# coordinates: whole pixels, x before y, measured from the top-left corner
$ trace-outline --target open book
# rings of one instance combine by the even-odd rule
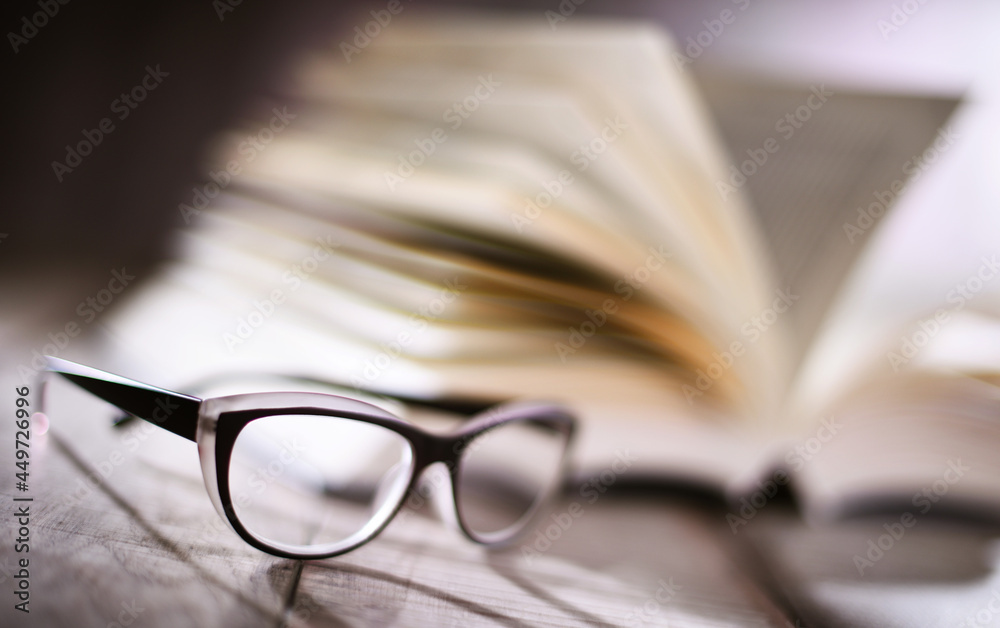
[[[394,19],[362,38],[350,35],[311,55],[250,120],[214,145],[204,179],[178,207],[185,221],[175,259],[107,321],[109,358],[98,365],[169,385],[225,371],[277,371],[342,382],[361,389],[430,397],[543,398],[568,402],[584,420],[575,460],[581,477],[598,476],[617,460],[628,459],[629,475],[677,479],[730,492],[737,504],[789,481],[809,514],[822,516],[870,506],[920,508],[914,495],[929,489],[925,502],[1000,509],[1000,465],[991,449],[1000,443],[996,380],[958,359],[963,343],[997,327],[989,314],[906,312],[914,327],[886,337],[846,365],[830,356],[853,336],[824,317],[856,255],[893,199],[905,191],[904,160],[935,142],[954,102],[845,94],[825,85],[775,89],[769,102],[756,86],[709,82],[705,85],[727,138],[744,148],[728,156],[681,53],[664,32],[640,24],[575,18],[552,28],[544,19]],[[798,169],[824,139],[843,153],[818,174]],[[898,363],[886,358],[906,335],[919,349]],[[750,146],[744,121],[756,118],[764,134]],[[771,209],[752,210],[747,192],[757,189]],[[870,196],[891,189],[880,208]]]

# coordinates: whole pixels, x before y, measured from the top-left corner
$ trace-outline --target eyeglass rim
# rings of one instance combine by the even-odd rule
[[[514,540],[550,498],[559,485],[550,486],[514,524],[496,532],[482,533],[470,528],[462,516],[458,491],[462,457],[468,447],[490,430],[519,421],[540,421],[558,429],[563,436],[558,464],[561,478],[575,429],[575,419],[564,407],[554,403],[517,401],[499,405],[477,415],[453,431],[439,434],[424,430],[379,407],[360,400],[320,392],[260,392],[204,399],[197,435],[206,487],[218,512],[241,538],[256,548],[274,555],[299,559],[318,559],[340,555],[357,548],[378,536],[396,516],[415,489],[420,477],[434,463],[444,463],[449,473],[451,487],[449,508],[454,511],[454,522],[462,533],[472,541],[489,546],[501,546]],[[322,544],[312,549],[304,545],[292,545],[261,538],[248,529],[236,514],[228,484],[232,453],[239,434],[254,421],[280,415],[322,416],[358,421],[379,426],[400,435],[408,442],[412,456],[405,487],[391,505],[387,504],[356,533],[339,542]]]
[[[456,457],[455,464],[449,467],[452,497],[451,501],[456,523],[466,537],[475,542],[492,547],[502,547],[516,541],[545,510],[545,506],[559,490],[565,477],[569,461],[569,454],[576,436],[577,423],[575,417],[564,405],[550,402],[520,400],[497,405],[477,415],[468,425],[460,427],[453,435],[464,442]],[[559,458],[556,462],[556,478],[518,520],[505,528],[492,532],[479,532],[469,526],[461,512],[459,494],[463,455],[468,447],[491,429],[516,422],[545,420],[549,426],[558,429],[562,436]],[[494,414],[508,413],[499,421]]]

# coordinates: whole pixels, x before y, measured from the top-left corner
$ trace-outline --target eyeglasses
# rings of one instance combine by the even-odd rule
[[[241,538],[264,552],[288,558],[315,559],[343,554],[374,538],[392,520],[429,466],[444,465],[451,496],[442,512],[471,540],[490,546],[511,542],[536,519],[544,503],[559,489],[576,423],[573,415],[557,404],[520,402],[501,404],[479,413],[450,433],[436,434],[419,428],[370,403],[347,397],[315,392],[260,392],[201,399],[150,385],[59,358],[47,357],[46,371],[56,373],[135,418],[143,419],[198,444],[205,484],[215,508]]]

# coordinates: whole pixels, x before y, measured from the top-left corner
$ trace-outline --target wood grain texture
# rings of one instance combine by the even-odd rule
[[[251,548],[224,525],[212,506],[199,473],[196,445],[139,421],[125,429],[110,428],[108,407],[71,387],[52,385],[48,410],[53,425],[48,435],[32,437],[31,482],[31,614],[16,613],[7,599],[0,609],[1,626],[143,626],[551,626],[783,626],[773,606],[735,567],[719,537],[723,519],[718,515],[658,498],[618,496],[611,492],[592,503],[578,494],[568,494],[542,526],[555,539],[546,544],[536,533],[504,551],[490,551],[471,543],[422,510],[405,510],[376,540],[347,555],[321,561],[303,562],[275,558]],[[3,447],[0,510],[6,528],[14,513],[11,447]],[[16,554],[10,533],[0,545],[0,587],[9,590]],[[4,397],[12,406],[14,382],[9,362],[0,378]],[[576,502],[581,510],[568,527],[549,527]],[[5,423],[2,437],[11,444],[14,436]]]
[[[104,626],[129,621],[136,625],[222,625],[271,626],[279,624],[292,584],[296,565],[251,550],[237,538],[213,537],[192,531],[211,511],[197,506],[204,502],[194,499],[195,487],[153,476],[135,457],[124,460],[105,481],[95,465],[108,457],[94,457],[96,439],[75,441],[57,429],[46,436],[32,438],[30,573],[32,597],[28,616],[13,610],[11,604],[3,604],[2,616],[4,626]],[[0,565],[15,564],[14,544],[6,541],[0,549]],[[0,501],[5,522],[12,519],[11,481]],[[84,483],[88,476],[104,480],[96,489]]]

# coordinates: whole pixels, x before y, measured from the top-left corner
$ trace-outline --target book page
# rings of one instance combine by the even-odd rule
[[[846,276],[871,237],[872,232],[909,186],[930,164],[923,161],[924,150],[945,142],[938,137],[958,102],[957,98],[911,94],[881,94],[844,90],[835,84],[811,85],[776,84],[767,79],[700,74],[699,84],[730,152],[725,183],[748,193],[775,262],[778,283],[801,297],[789,315],[797,361],[803,359]]]

